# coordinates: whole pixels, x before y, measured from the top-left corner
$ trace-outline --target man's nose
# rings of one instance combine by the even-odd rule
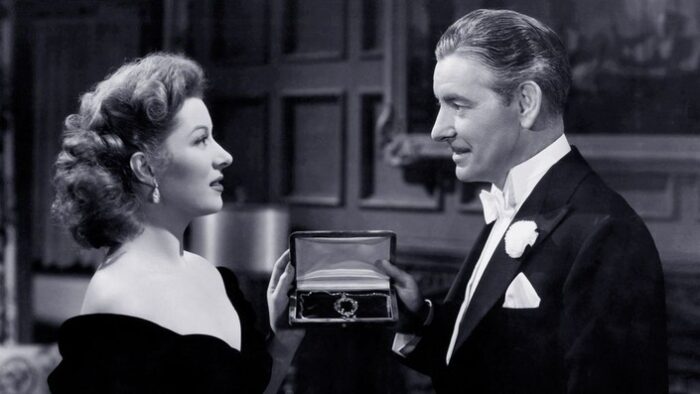
[[[453,118],[449,112],[442,107],[441,107],[436,118],[434,125],[431,132],[431,138],[435,141],[442,142],[446,141],[455,137],[455,134]]]

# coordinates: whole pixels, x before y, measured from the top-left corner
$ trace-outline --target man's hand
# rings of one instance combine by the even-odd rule
[[[378,260],[376,265],[392,279],[393,285],[402,304],[410,316],[402,316],[402,325],[406,326],[411,325],[422,324],[427,316],[426,304],[415,280],[411,275],[395,266],[386,260]]]

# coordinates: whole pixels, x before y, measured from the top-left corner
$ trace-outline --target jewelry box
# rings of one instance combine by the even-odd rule
[[[290,234],[290,258],[296,273],[290,297],[289,319],[290,324],[321,323],[392,323],[399,319],[396,295],[390,284],[390,279],[376,264],[377,260],[393,261],[395,252],[396,234],[389,231],[303,231]]]

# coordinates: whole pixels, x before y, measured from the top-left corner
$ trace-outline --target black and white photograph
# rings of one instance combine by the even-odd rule
[[[0,394],[260,394],[547,394],[700,394],[700,0],[0,0]]]

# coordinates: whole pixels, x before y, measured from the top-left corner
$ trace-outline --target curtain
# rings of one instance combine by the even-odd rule
[[[12,198],[12,158],[11,154],[13,147],[12,140],[11,115],[9,111],[9,100],[11,88],[11,43],[13,30],[12,15],[9,0],[0,0],[0,335],[0,344],[17,338],[12,327],[16,326],[9,321],[16,315],[16,306],[13,295],[16,282],[13,274],[14,270],[14,229],[10,213]]]
[[[74,266],[88,267],[101,260],[104,251],[81,249],[72,239],[68,232],[50,216],[50,206],[54,196],[51,180],[53,175],[53,164],[59,152],[63,122],[66,116],[77,111],[80,94],[87,90],[126,60],[138,56],[140,37],[140,18],[137,6],[123,7],[107,4],[99,4],[95,14],[78,17],[53,17],[38,19],[33,24],[32,56],[34,65],[33,78],[33,167],[31,215],[32,240],[33,244],[31,262],[38,262],[40,266],[63,269]]]

